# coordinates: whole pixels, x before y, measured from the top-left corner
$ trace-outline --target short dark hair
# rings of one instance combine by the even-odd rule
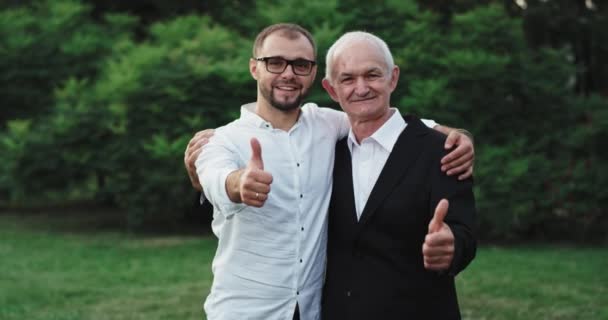
[[[262,47],[263,43],[268,36],[276,32],[280,32],[282,36],[286,37],[291,40],[296,39],[302,35],[306,37],[312,46],[314,55],[316,60],[317,49],[315,42],[310,32],[302,27],[296,24],[288,23],[277,23],[269,26],[262,30],[257,36],[254,42],[253,49],[253,56],[257,58],[257,51]]]

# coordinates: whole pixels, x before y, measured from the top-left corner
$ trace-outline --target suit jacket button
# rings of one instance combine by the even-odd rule
[[[346,294],[347,297],[350,297],[351,295],[351,291],[347,291]]]

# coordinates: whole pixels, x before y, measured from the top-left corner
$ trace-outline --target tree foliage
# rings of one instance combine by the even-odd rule
[[[53,90],[69,77],[82,78],[94,78],[104,57],[110,53],[113,44],[118,38],[129,37],[136,20],[127,16],[118,14],[104,15],[102,23],[95,23],[90,18],[91,7],[74,0],[57,1],[35,2],[27,6],[10,8],[0,11],[0,86],[0,103],[3,107],[0,111],[0,126],[4,125],[7,120],[19,118],[28,118],[46,113],[53,103]]]
[[[333,105],[319,84],[325,69],[324,55],[333,41],[344,31],[363,30],[374,32],[387,41],[401,70],[400,84],[391,101],[403,111],[431,118],[443,124],[466,128],[475,134],[476,153],[475,177],[480,226],[483,238],[504,240],[537,239],[606,240],[608,194],[601,186],[608,184],[608,154],[602,147],[608,136],[608,103],[606,99],[606,29],[606,8],[585,9],[561,14],[554,8],[572,8],[564,1],[529,1],[525,10],[507,1],[386,1],[381,5],[348,0],[308,1],[183,2],[178,4],[150,1],[143,8],[139,2],[57,0],[7,6],[0,13],[0,90],[1,108],[0,159],[0,200],[11,205],[44,204],[87,198],[126,209],[128,220],[133,226],[154,215],[180,217],[191,205],[192,190],[183,168],[182,155],[188,141],[195,131],[224,124],[238,116],[239,106],[255,99],[256,86],[248,71],[252,42],[257,32],[270,23],[293,21],[311,30],[318,43],[318,77],[309,99],[323,105]],[[590,37],[581,43],[576,38],[579,33]],[[567,21],[564,35],[558,21]]]

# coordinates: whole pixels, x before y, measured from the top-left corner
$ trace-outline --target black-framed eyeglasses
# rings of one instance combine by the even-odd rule
[[[305,59],[300,58],[293,60],[289,60],[276,56],[271,57],[254,58],[255,60],[264,62],[266,66],[266,70],[271,73],[279,74],[283,73],[288,65],[292,66],[293,73],[297,75],[304,76],[310,75],[313,68],[316,64],[316,62]]]

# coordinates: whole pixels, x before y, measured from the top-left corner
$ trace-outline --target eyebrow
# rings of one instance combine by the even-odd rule
[[[300,56],[293,59],[286,58],[285,56],[279,55],[273,55],[269,56],[264,56],[267,58],[281,58],[285,60],[293,61],[298,60],[304,60],[316,62],[314,59],[310,59],[305,57],[302,57]]]
[[[381,68],[377,67],[373,67],[363,71],[362,74],[366,74],[374,72],[377,72],[382,73],[383,70]],[[346,77],[351,77],[355,74],[354,73],[348,72],[341,72],[343,73],[339,73],[338,76],[339,78]]]
[[[377,72],[383,73],[383,70],[381,68],[377,67],[373,67],[369,69],[364,72],[364,73]]]

